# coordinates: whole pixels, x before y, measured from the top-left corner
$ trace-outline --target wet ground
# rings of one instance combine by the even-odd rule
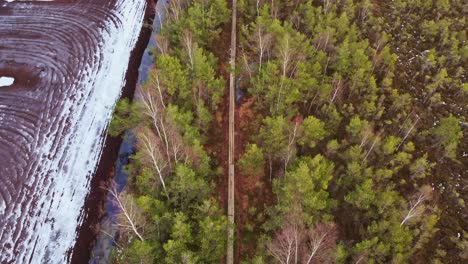
[[[104,206],[104,214],[99,223],[99,231],[93,244],[89,264],[109,263],[110,254],[117,245],[118,235],[118,228],[115,226],[117,217],[120,212],[116,206],[111,194],[108,194]],[[167,0],[157,1],[154,18],[152,22],[152,29],[151,36],[144,51],[138,70],[138,82],[140,85],[144,83],[148,80],[148,75],[149,71],[153,66],[153,53],[157,46],[156,37],[161,30],[161,26],[164,21],[167,8]],[[120,147],[115,167],[113,180],[119,193],[127,186],[127,181],[128,175],[125,166],[128,165],[130,156],[134,154],[135,149],[136,139],[131,131],[127,131],[124,136],[123,141]]]
[[[84,214],[82,209],[90,188],[90,183],[100,160],[105,140],[105,130],[112,113],[112,109],[126,82],[125,78],[131,55],[142,27],[147,0],[102,0],[12,1],[0,1],[0,131],[0,263],[63,263],[69,260]]]
[[[114,201],[111,194],[108,194],[106,201],[104,204],[104,209],[105,213],[99,224],[99,231],[96,237],[91,253],[90,259],[88,263],[91,264],[109,263],[110,254],[116,245],[117,235],[118,228],[115,225],[117,221],[117,217],[120,212],[118,207]],[[125,166],[129,164],[130,156],[134,154],[135,143],[136,139],[132,133],[129,130],[125,135],[122,143],[120,146],[119,153],[115,168],[115,175],[113,179],[118,193],[120,193],[127,185],[128,176],[125,170]],[[84,259],[81,263],[87,263]]]

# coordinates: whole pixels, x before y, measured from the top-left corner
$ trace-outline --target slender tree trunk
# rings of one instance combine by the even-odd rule
[[[412,131],[419,120],[420,119],[418,115],[418,117],[417,120],[413,123],[411,127],[407,132],[405,136],[399,144],[396,149],[397,150],[399,150],[400,147],[405,141],[410,134],[411,132]]]
[[[404,219],[401,221],[400,226],[402,226],[409,220],[415,217],[420,215],[417,211],[418,206],[425,201],[427,197],[426,197],[424,193],[421,193],[418,197],[418,198],[415,204],[412,206],[411,207]]]
[[[157,157],[158,153],[157,148],[153,142],[149,139],[147,135],[143,135],[142,138],[144,148],[147,153],[151,159],[153,168],[156,170],[165,193],[166,193],[167,196],[167,192],[166,187],[163,175],[163,170],[165,166],[165,165],[161,166]]]
[[[284,171],[286,174],[287,167],[290,160],[292,154],[291,153],[291,148],[295,141],[296,135],[298,124],[296,121],[295,126],[293,132],[292,139],[291,136],[289,142],[288,147],[288,151],[284,166]]]
[[[144,239],[140,233],[139,232],[137,228],[133,218],[131,215],[131,209],[130,212],[128,207],[124,204],[120,198],[117,190],[115,186],[115,184],[113,184],[108,190],[112,197],[113,197],[114,201],[121,211],[128,223],[128,225],[123,225],[128,228],[137,236],[139,240],[144,241]]]

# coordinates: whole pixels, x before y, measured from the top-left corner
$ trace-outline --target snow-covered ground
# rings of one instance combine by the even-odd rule
[[[58,122],[48,126],[48,131],[33,128],[29,129],[42,134],[25,137],[25,145],[31,151],[26,155],[34,155],[37,159],[34,165],[28,164],[28,159],[24,159],[14,168],[15,172],[27,174],[24,182],[19,181],[19,194],[2,191],[0,198],[0,263],[66,263],[73,248],[77,235],[77,229],[83,221],[82,209],[89,190],[89,184],[98,164],[106,135],[105,130],[112,114],[113,108],[121,93],[121,89],[125,84],[125,76],[129,61],[131,51],[135,45],[142,27],[147,0],[116,0],[109,10],[102,9],[97,11],[110,13],[103,15],[103,23],[86,22],[86,16],[78,26],[91,31],[90,26],[96,29],[91,42],[95,44],[94,53],[89,56],[89,61],[85,61],[77,75],[67,75],[67,64],[59,65],[64,74],[53,72],[50,79],[52,84],[63,83],[67,91],[58,108],[59,114],[52,120],[47,120],[49,112],[40,113],[38,120],[53,122]],[[5,124],[1,122],[8,119],[8,108],[0,100],[0,127]],[[77,39],[74,48],[86,52],[87,47]],[[52,56],[51,64],[57,61],[57,53],[44,51],[44,56]],[[1,175],[13,170],[0,170],[0,180],[4,181],[9,175]],[[18,129],[19,133],[25,132],[30,127]],[[75,58],[69,54],[70,59],[66,62],[72,63]],[[74,18],[70,16],[70,21],[63,20],[63,23],[71,23]],[[57,91],[52,91],[50,97],[56,96]],[[0,67],[3,58],[0,50]],[[8,58],[14,60],[16,55],[12,55]],[[8,35],[5,40],[8,45]]]

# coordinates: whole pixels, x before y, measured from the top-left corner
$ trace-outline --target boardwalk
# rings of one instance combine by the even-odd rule
[[[235,202],[234,192],[235,188],[235,178],[234,163],[235,143],[234,139],[235,133],[235,71],[234,73],[236,56],[236,28],[237,6],[237,0],[233,0],[232,5],[232,29],[231,33],[230,64],[231,72],[230,70],[229,90],[230,88],[229,95],[229,154],[228,161],[229,159],[228,178],[228,215],[230,226],[228,232],[227,261],[226,259],[227,264],[234,264],[234,224],[235,214],[234,210]]]

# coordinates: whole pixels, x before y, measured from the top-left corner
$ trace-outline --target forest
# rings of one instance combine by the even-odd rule
[[[468,261],[468,211],[466,207],[468,179],[468,110],[466,6],[463,0],[405,0],[383,1],[361,0],[237,0],[236,93],[236,160],[236,215],[234,228],[227,217],[227,128],[230,38],[232,2],[224,0],[171,0],[153,58],[154,67],[147,82],[139,88],[133,102],[125,99],[118,102],[109,131],[111,136],[120,136],[129,129],[137,138],[136,151],[126,169],[130,178],[130,186],[115,197],[122,210],[119,216],[120,237],[113,255],[113,263],[225,263],[228,229],[235,228],[235,263],[463,263]]]

